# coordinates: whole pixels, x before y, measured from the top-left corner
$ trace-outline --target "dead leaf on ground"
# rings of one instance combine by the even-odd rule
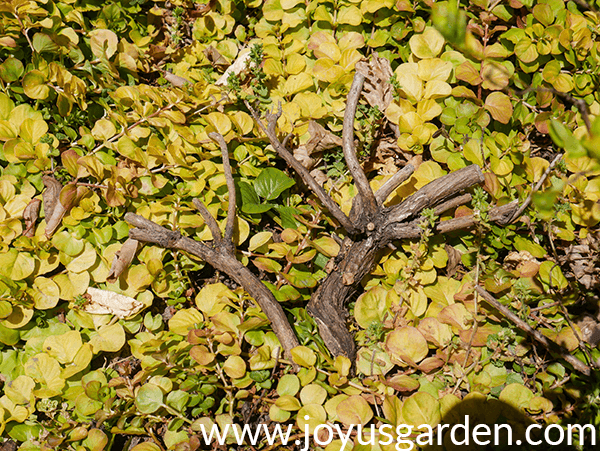
[[[389,82],[393,74],[389,60],[374,55],[370,60],[362,60],[356,63],[356,70],[365,76],[365,83],[363,89],[363,95],[369,104],[373,107],[377,106],[380,111],[384,112],[393,100],[393,95],[392,86]]]
[[[44,214],[47,222],[50,218],[58,201],[60,192],[62,189],[62,184],[52,176],[45,175],[42,177],[42,181],[46,188],[42,194]]]
[[[570,268],[578,282],[588,289],[596,289],[600,288],[600,238],[591,232],[585,239],[581,240],[580,244],[569,246],[566,250],[566,254],[562,260],[569,264]]]
[[[23,213],[23,220],[24,218],[26,228],[23,233],[23,236],[33,237],[35,233],[35,225],[39,216],[39,212],[41,203],[41,199],[32,199],[28,204],[25,209]]]
[[[308,130],[310,137],[309,141],[305,145],[305,146],[309,155],[336,147],[342,147],[342,139],[329,131],[315,121],[311,120],[309,123]]]
[[[89,287],[86,292],[89,296],[89,300],[82,308],[85,312],[93,314],[111,314],[116,316],[121,319],[133,316],[140,312],[144,308],[144,304],[130,297],[126,296],[110,291]]]
[[[115,253],[109,274],[106,280],[109,283],[114,283],[116,281],[126,268],[128,268],[135,256],[138,247],[139,241],[131,238],[128,238],[123,245],[120,250]]]
[[[309,123],[308,130],[310,137],[306,144],[298,146],[293,153],[295,158],[307,169],[312,169],[319,159],[312,156],[329,149],[342,146],[342,139],[329,131],[315,121],[311,120]]]
[[[46,225],[45,234],[47,238],[51,237],[61,224],[63,217],[75,202],[78,196],[78,187],[74,184],[69,184],[62,188],[56,197],[51,199],[54,203],[50,217],[46,217]],[[52,190],[55,190],[56,185],[52,184]]]
[[[461,263],[461,253],[451,245],[445,244],[445,250],[448,256],[447,271],[447,277],[452,278],[457,271]]]
[[[161,69],[161,73],[163,74],[164,79],[173,85],[173,86],[181,88],[187,85],[191,85],[192,83],[191,81],[183,77],[178,76],[168,71],[164,70]]]

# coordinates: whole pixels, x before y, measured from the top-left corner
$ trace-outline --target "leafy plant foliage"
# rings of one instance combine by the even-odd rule
[[[537,0],[435,2],[418,0],[215,0],[203,5],[187,1],[5,0],[0,6],[0,168],[0,435],[17,442],[22,450],[115,450],[136,444],[134,450],[198,449],[200,425],[274,422],[294,424],[298,434],[323,422],[434,425],[462,400],[501,400],[541,423],[598,422],[598,383],[534,342],[481,299],[473,287],[482,286],[524,321],[592,368],[600,357],[596,346],[600,196],[599,15],[594,2]],[[318,283],[325,278],[343,240],[334,220],[280,162],[243,103],[283,109],[277,127],[297,156],[348,214],[356,190],[340,159],[339,134],[356,63],[368,57],[380,60],[380,84],[366,92],[355,125],[360,160],[376,189],[409,161],[418,168],[387,202],[394,205],[434,179],[475,163],[483,168],[486,182],[472,193],[472,202],[441,214],[446,218],[476,214],[476,227],[444,236],[435,233],[436,211],[424,213],[421,239],[398,242],[387,250],[362,284],[364,292],[352,302],[350,323],[358,348],[357,362],[329,355],[304,307]],[[264,314],[241,287],[188,254],[129,243],[129,261],[118,275],[111,274],[112,261],[124,258],[129,227],[122,218],[129,210],[200,241],[212,240],[210,230],[191,202],[200,198],[224,230],[229,199],[220,151],[208,136],[213,131],[225,136],[240,196],[234,238],[240,262],[256,271],[285,309],[301,343],[287,362]],[[491,207],[526,200],[542,177],[546,180],[532,195],[533,206],[507,226],[498,226],[488,217]],[[126,295],[128,304],[107,304],[101,313],[88,288]]]

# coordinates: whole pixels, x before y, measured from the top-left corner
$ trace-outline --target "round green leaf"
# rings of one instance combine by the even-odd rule
[[[239,379],[245,376],[246,372],[246,365],[244,361],[241,357],[237,356],[230,356],[223,365],[223,369],[228,376],[234,379]]]
[[[297,394],[300,387],[300,382],[297,376],[292,374],[286,374],[280,378],[277,387],[277,392],[280,396],[287,395],[294,396]]]
[[[312,367],[316,362],[316,354],[312,350],[305,346],[298,346],[293,348],[291,352],[292,356],[292,360],[297,364],[304,367]]]
[[[402,416],[407,423],[418,427],[420,424],[428,424],[433,428],[441,421],[440,404],[431,394],[424,392],[419,392],[412,395],[404,401],[402,411]]]
[[[386,347],[393,358],[398,359],[410,364],[416,364],[425,358],[429,351],[426,339],[422,335],[419,330],[413,327],[402,327],[392,331],[388,336],[386,340]]]
[[[90,343],[93,348],[93,352],[97,353],[102,351],[107,352],[116,352],[120,350],[125,343],[125,332],[121,324],[116,323],[112,325],[101,327],[97,333],[91,337]]]
[[[32,289],[32,294],[36,309],[42,310],[54,308],[58,304],[60,290],[57,284],[53,280],[42,277],[37,277],[34,282]]]
[[[372,323],[379,323],[383,320],[384,314],[387,308],[386,301],[388,291],[381,287],[377,286],[364,293],[357,299],[354,310],[354,315],[357,322],[363,329],[367,329]]]
[[[46,83],[46,79],[42,72],[38,70],[34,70],[27,73],[24,77],[22,83],[23,89],[25,94],[29,97],[33,99],[42,100],[46,99],[49,95],[50,89]]]
[[[337,406],[336,411],[338,418],[338,420],[347,426],[360,424],[364,426],[367,423],[373,418],[373,413],[371,407],[364,398],[358,395],[354,395],[340,402]]]
[[[519,383],[513,383],[506,386],[502,391],[499,396],[499,400],[504,402],[518,409],[524,409],[528,407],[530,403],[534,396],[530,389]]]
[[[317,384],[313,383],[305,386],[300,393],[300,398],[303,405],[312,404],[317,404],[322,405],[327,397],[327,392],[324,388]]]
[[[140,413],[149,414],[156,412],[163,404],[163,391],[156,385],[149,383],[140,387],[135,398],[135,403]]]

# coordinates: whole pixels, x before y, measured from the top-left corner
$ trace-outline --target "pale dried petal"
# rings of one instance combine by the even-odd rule
[[[247,68],[247,62],[250,57],[250,50],[248,49],[240,51],[234,63],[230,65],[219,79],[214,83],[218,86],[226,86],[228,82],[229,76],[232,74],[238,75],[242,72]]]

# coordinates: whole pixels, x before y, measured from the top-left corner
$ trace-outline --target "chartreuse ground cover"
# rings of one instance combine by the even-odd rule
[[[532,0],[439,2],[415,0],[211,0],[207,5],[185,0],[1,0],[0,7],[0,437],[22,450],[194,450],[204,447],[199,425],[292,424],[296,435],[327,421],[341,425],[436,424],[458,410],[493,421],[516,412],[542,424],[599,423],[600,385],[596,378],[600,233],[600,97],[600,15],[595,1]],[[356,361],[330,355],[304,305],[329,271],[344,237],[335,220],[280,159],[251,116],[244,100],[263,113],[282,105],[277,132],[347,214],[357,191],[343,161],[340,137],[347,96],[358,62],[370,60],[378,82],[365,90],[355,119],[357,154],[374,190],[409,162],[417,169],[386,202],[393,206],[433,180],[472,164],[481,166],[486,181],[471,191],[472,201],[443,213],[444,219],[476,215],[476,226],[442,235],[433,231],[438,218],[433,210],[425,212],[420,239],[397,241],[382,253],[349,305],[348,325],[357,346]],[[287,359],[264,313],[240,285],[187,253],[129,241],[125,212],[132,212],[200,241],[211,241],[211,232],[191,202],[199,198],[224,230],[229,201],[220,148],[208,136],[219,132],[226,140],[238,195],[234,238],[238,259],[261,278],[285,310],[301,345]],[[580,361],[592,374],[581,374],[556,349],[547,349],[481,299],[474,287],[482,286],[517,317]],[[492,207],[532,201],[510,225],[499,226],[489,217]],[[353,434],[347,450],[392,450],[395,445],[360,445]],[[325,449],[340,450],[338,438]]]

